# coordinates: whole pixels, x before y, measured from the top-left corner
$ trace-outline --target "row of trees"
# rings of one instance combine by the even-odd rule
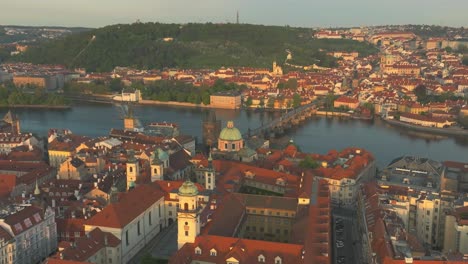
[[[451,92],[446,92],[439,94],[429,94],[426,87],[423,85],[419,85],[414,89],[414,93],[417,97],[417,101],[422,104],[426,104],[432,102],[444,102],[448,100],[456,100],[463,99],[462,97],[456,96]]]
[[[231,83],[226,83],[222,80],[217,80],[213,86],[209,87],[204,86],[200,87],[196,87],[190,84],[179,81],[168,81],[165,80],[154,82],[142,88],[142,94],[145,99],[161,101],[167,101],[186,102],[196,104],[202,104],[206,105],[210,104],[210,96],[214,93],[226,91],[235,91],[240,92],[248,87]]]
[[[18,88],[11,85],[0,85],[0,106],[19,105],[36,105],[59,106],[68,105],[69,102],[61,95],[54,93],[46,93],[43,88],[34,87]]]

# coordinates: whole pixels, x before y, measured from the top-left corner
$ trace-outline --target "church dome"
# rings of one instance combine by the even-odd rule
[[[186,180],[179,189],[179,195],[186,196],[194,196],[198,195],[198,189],[194,183],[189,180]]]
[[[220,134],[219,139],[229,141],[235,141],[242,140],[242,136],[240,132],[237,128],[234,127],[234,122],[232,121],[228,121],[227,126],[222,130]]]

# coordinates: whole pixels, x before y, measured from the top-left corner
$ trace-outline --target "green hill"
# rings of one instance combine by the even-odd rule
[[[16,60],[43,64],[48,63],[57,63],[75,67],[84,67],[90,71],[110,71],[116,66],[130,66],[147,69],[169,67],[192,68],[217,68],[223,66],[236,66],[269,67],[274,59],[281,63],[286,57],[286,50],[292,51],[294,64],[307,65],[316,63],[322,66],[332,66],[336,63],[335,59],[325,55],[326,51],[336,50],[357,51],[364,55],[377,52],[376,48],[368,44],[349,40],[320,40],[312,38],[313,30],[302,28],[240,24],[184,24],[135,23],[128,25],[115,25],[67,36],[62,39],[43,43],[30,49],[20,56],[13,58]],[[172,41],[164,41],[164,38],[172,38]],[[94,35],[95,39],[87,46]],[[85,47],[87,47],[80,55],[76,57]]]

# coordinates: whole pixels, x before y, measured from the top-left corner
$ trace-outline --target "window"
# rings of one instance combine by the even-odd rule
[[[208,177],[208,183],[211,183],[211,179],[212,178]]]
[[[184,203],[184,210],[186,211],[190,210],[189,209],[188,203]]]
[[[225,143],[225,149],[228,149],[228,145],[229,144]]]
[[[129,243],[129,238],[128,229],[126,232],[126,244],[128,247]]]
[[[258,262],[264,263],[265,261],[265,257],[263,255],[259,255],[258,258]]]
[[[188,236],[189,235],[189,231],[185,231],[185,236]]]
[[[216,250],[215,249],[211,249],[210,252],[210,256],[216,256],[217,254]]]
[[[235,149],[236,148],[234,143],[233,145],[232,143],[232,149]]]
[[[159,173],[157,172],[157,168],[154,168],[154,174],[155,174]]]
[[[201,255],[202,252],[200,248],[198,246],[195,250],[195,254],[197,255]]]
[[[137,231],[139,237],[141,234],[140,221],[138,221],[137,224]]]
[[[282,260],[278,255],[275,259],[275,264],[282,264]]]
[[[133,167],[130,166],[129,168],[129,172],[131,172],[132,174],[133,170]]]
[[[149,222],[149,225],[152,225],[152,220],[151,213],[153,212],[149,212],[148,218]]]

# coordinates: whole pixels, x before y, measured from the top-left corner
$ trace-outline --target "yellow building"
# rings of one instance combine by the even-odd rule
[[[241,107],[241,94],[237,92],[220,92],[210,96],[210,106],[214,108],[235,109],[237,109]]]
[[[417,77],[420,75],[421,68],[417,65],[416,64],[402,63],[397,63],[399,64],[385,65],[382,69],[385,74],[403,75],[407,75]]]
[[[28,85],[44,88],[47,86],[47,78],[44,76],[21,76],[17,75],[13,77],[13,82],[15,86],[20,87]]]
[[[77,158],[73,158],[69,157],[59,166],[58,177],[59,179],[74,180],[85,180],[85,179],[87,175],[87,171],[85,167],[85,163],[81,160]]]

